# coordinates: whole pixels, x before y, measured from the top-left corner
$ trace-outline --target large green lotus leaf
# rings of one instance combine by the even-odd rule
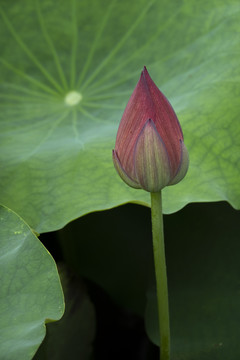
[[[0,206],[0,238],[1,240],[0,283],[1,290],[0,295],[0,327],[1,331],[0,342],[0,358],[6,360],[26,360],[31,359],[45,336],[45,322],[57,320],[62,316],[64,308],[63,296],[56,266],[51,256],[24,221],[15,213],[7,208]]]
[[[141,69],[146,65],[153,79],[173,104],[182,125],[185,136],[185,142],[190,154],[190,167],[187,177],[182,183],[164,190],[164,213],[176,212],[189,202],[227,200],[237,209],[240,204],[239,172],[240,168],[240,129],[239,114],[240,110],[239,55],[240,4],[238,0],[195,1],[163,0],[159,1],[137,0],[130,1],[94,0],[51,1],[3,0],[1,6],[0,44],[1,48],[0,71],[1,176],[2,202],[17,212],[39,232],[57,229],[71,220],[89,212],[113,207],[123,203],[134,202],[149,205],[149,196],[141,190],[129,189],[120,179],[113,168],[111,154],[119,122],[126,104],[139,78]]]

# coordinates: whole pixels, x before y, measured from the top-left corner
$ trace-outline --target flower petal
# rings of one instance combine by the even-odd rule
[[[138,189],[142,188],[141,187],[141,186],[130,178],[126,173],[122,167],[119,159],[117,154],[115,150],[112,151],[113,162],[116,170],[121,178],[125,183],[131,187]]]
[[[157,131],[153,120],[149,119],[145,124],[137,140],[136,145],[134,151],[134,162],[136,178],[137,178],[142,188],[150,192],[157,192],[167,185],[171,178],[169,160],[167,152],[164,144],[160,136]]]
[[[181,139],[180,141],[181,149],[181,159],[179,167],[177,172],[173,179],[170,181],[168,185],[172,185],[176,184],[182,180],[185,176],[187,172],[189,164],[189,157],[188,152],[184,143]]]
[[[183,140],[183,135],[180,124],[173,108],[168,100],[165,96],[158,88],[151,78],[145,66],[142,75],[142,80],[145,84],[145,87],[148,91],[149,96],[152,101],[152,108],[154,109],[155,115],[152,119],[156,127],[157,131],[160,135],[165,146],[169,159],[171,171],[172,175],[175,174],[178,168],[181,157],[181,154],[179,150],[179,139]]]

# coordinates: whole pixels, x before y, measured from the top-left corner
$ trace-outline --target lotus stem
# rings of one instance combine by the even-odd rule
[[[161,191],[156,193],[151,193],[151,212],[152,224],[153,246],[155,269],[158,309],[159,332],[160,334],[160,360],[170,360],[170,333],[169,316],[168,293],[167,277],[166,266],[165,253],[164,238],[163,225],[162,204],[162,200]]]

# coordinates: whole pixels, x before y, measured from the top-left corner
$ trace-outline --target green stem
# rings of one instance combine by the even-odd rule
[[[160,360],[170,360],[170,333],[169,318],[168,295],[167,277],[165,255],[164,239],[163,224],[162,207],[162,203],[161,192],[157,193],[151,193],[151,209],[152,225],[153,243],[154,261],[155,265],[156,285],[157,290],[158,312],[159,327],[160,337]]]

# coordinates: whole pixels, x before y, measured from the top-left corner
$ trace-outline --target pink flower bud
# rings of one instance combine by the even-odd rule
[[[183,134],[177,117],[172,107],[166,98],[157,87],[150,77],[145,66],[139,81],[130,98],[122,117],[117,134],[115,149],[113,152],[113,161],[116,169],[121,178],[130,186],[134,188],[141,188],[150,192],[157,192],[166,186],[175,184],[183,179],[187,171],[189,162],[188,153],[183,141]]]

